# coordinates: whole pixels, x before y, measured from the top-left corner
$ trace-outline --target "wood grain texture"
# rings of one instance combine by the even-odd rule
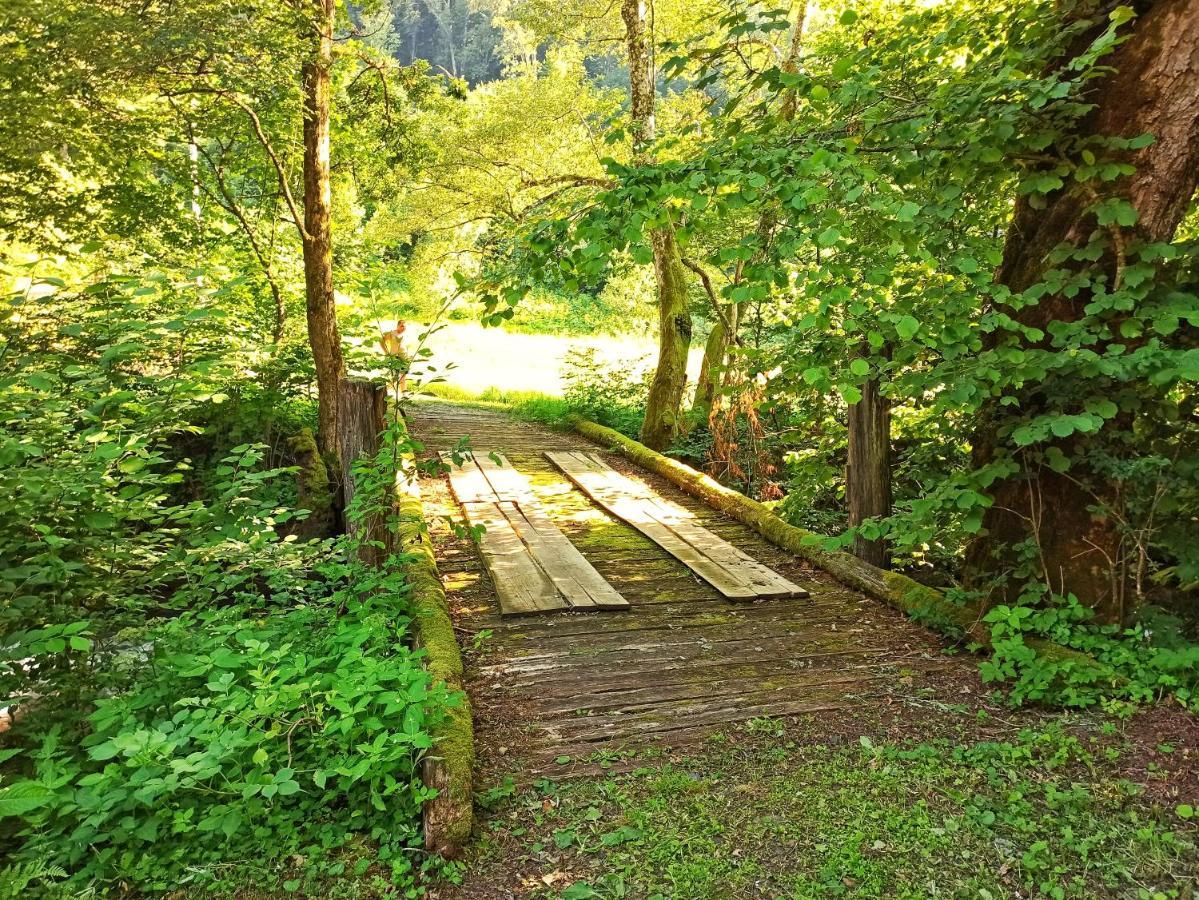
[[[630,603],[613,589],[543,511],[528,481],[500,454],[479,452],[456,467],[449,453],[440,456],[449,467],[449,480],[470,524],[484,527],[479,546],[496,590],[502,614],[513,615],[583,608],[627,609]]]
[[[684,564],[729,599],[748,600],[775,597],[806,597],[808,592],[779,575],[698,523],[688,510],[663,498],[641,480],[620,474],[592,454],[575,451],[548,451],[546,457],[586,494],[615,516],[632,526]]]

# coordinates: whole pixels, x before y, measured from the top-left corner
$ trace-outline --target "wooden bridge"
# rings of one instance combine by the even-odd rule
[[[944,657],[939,640],[901,615],[833,581],[742,525],[581,437],[520,422],[501,412],[438,402],[417,404],[410,413],[411,430],[428,458],[453,449],[469,437],[479,468],[452,469],[451,477],[426,477],[421,486],[436,552],[461,645],[469,651],[467,685],[474,706],[481,771],[563,776],[611,765],[626,750],[655,746],[681,747],[748,720],[876,707],[880,715],[901,716],[894,694],[912,694],[912,680],[970,667]],[[747,559],[759,597],[738,596],[719,572],[703,571],[713,558],[730,566]],[[512,584],[497,586],[516,565],[532,580],[515,592],[534,604],[525,615],[512,615]],[[553,547],[539,551],[552,562],[530,575],[520,553],[547,534]],[[477,545],[460,526],[465,511],[469,519],[487,524],[495,540]],[[602,594],[587,570],[595,572],[610,591]],[[614,485],[630,486],[623,498],[607,491]],[[581,461],[602,480],[588,483]],[[651,515],[636,500],[655,503]]]

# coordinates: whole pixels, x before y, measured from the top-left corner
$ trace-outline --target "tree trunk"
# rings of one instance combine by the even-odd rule
[[[1078,136],[1100,135],[1130,138],[1149,131],[1156,136],[1151,146],[1124,155],[1136,174],[1101,187],[1104,197],[1124,197],[1136,208],[1140,217],[1135,227],[1122,229],[1112,242],[1125,245],[1170,240],[1193,197],[1199,177],[1199,0],[1160,0],[1138,6],[1142,13],[1129,38],[1102,63],[1116,70],[1094,84],[1087,99],[1095,109],[1077,125]],[[1039,549],[1039,575],[1054,592],[1073,595],[1097,612],[1100,621],[1119,621],[1125,616],[1121,537],[1113,520],[1087,511],[1110,500],[1110,488],[1080,461],[1066,475],[1042,468],[1031,469],[997,483],[993,489],[994,503],[984,518],[982,535],[967,550],[965,575],[969,585],[990,590],[994,601],[1009,600],[1021,587],[1004,583],[1015,562],[1012,546],[1032,538]],[[1096,201],[1095,195],[1069,186],[1046,198],[1045,208],[1035,210],[1025,198],[1018,200],[997,279],[1016,293],[1041,281],[1048,268],[1047,254],[1060,245],[1085,245],[1097,225],[1086,209]],[[1048,295],[1037,304],[1007,311],[1022,324],[1048,332],[1052,323],[1079,320],[1091,296],[1082,292],[1076,296]],[[1001,448],[1004,415],[998,407],[989,411],[975,443],[975,463],[987,464]],[[1053,385],[1036,385],[1016,395],[1023,414],[1048,407]],[[1113,254],[1098,263],[1116,271],[1120,264]],[[1067,453],[1076,445],[1062,444]]]
[[[692,407],[692,416],[694,421],[700,423],[708,423],[721,373],[723,371],[731,336],[723,320],[716,320],[706,342],[698,376],[695,396]],[[733,302],[725,306],[725,315],[729,320],[729,324],[735,328],[739,306]]]
[[[682,415],[682,402],[686,379],[686,370],[692,327],[684,265],[673,229],[659,229],[653,234],[655,274],[658,292],[659,345],[657,366],[647,400],[645,416],[640,435],[641,442],[652,449],[663,451],[671,445],[680,432]]]
[[[659,349],[655,373],[647,400],[645,417],[641,432],[641,441],[655,450],[665,450],[674,440],[680,431],[682,399],[686,381],[686,369],[692,325],[687,296],[686,272],[673,226],[669,222],[651,232],[653,259],[658,296]],[[647,162],[648,147],[655,134],[654,101],[654,75],[650,62],[650,47],[646,32],[646,9],[644,0],[621,0],[621,14],[625,25],[630,85],[634,159],[638,162]]]
[[[304,109],[303,115],[304,163],[304,233],[303,247],[308,335],[314,359],[318,390],[318,440],[323,452],[337,454],[339,382],[345,371],[334,298],[331,233],[330,109],[334,0],[318,0],[320,14],[316,22],[319,33],[316,55],[303,64]]]
[[[880,381],[872,377],[862,387],[862,399],[848,407],[848,459],[846,473],[846,491],[850,526],[854,527],[873,517],[887,517],[891,512],[890,402],[880,394]],[[889,568],[889,555],[885,541],[854,537],[853,554],[878,568]]]
[[[386,426],[386,390],[384,386],[363,380],[344,378],[339,381],[339,432],[337,438],[337,451],[341,464],[340,476],[343,488],[344,508],[348,513],[358,491],[353,475],[353,465],[362,458],[374,459],[380,448],[380,436]],[[346,533],[363,541],[359,549],[359,557],[370,565],[380,565],[386,556],[387,533],[384,520],[392,502],[389,495],[377,501],[374,508],[359,510],[359,518],[346,517]]]

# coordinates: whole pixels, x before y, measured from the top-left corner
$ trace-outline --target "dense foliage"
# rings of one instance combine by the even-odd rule
[[[560,213],[517,229],[514,250],[475,283],[498,312],[547,281],[583,288],[603,282],[615,259],[650,262],[654,229],[672,228],[695,275],[691,301],[717,323],[740,322],[711,409],[696,405],[692,428],[675,449],[765,499],[783,498],[779,509],[796,522],[834,534],[829,547],[851,547],[857,537],[887,541],[896,564],[940,585],[953,585],[979,541],[1002,547],[1006,598],[989,613],[998,652],[990,677],[1027,676],[1035,686],[1016,695],[1042,696],[1059,674],[1024,645],[1022,635],[1037,634],[1131,664],[1149,692],[1175,689],[1184,701],[1194,694],[1199,657],[1179,630],[1194,629],[1192,513],[1196,309],[1194,208],[1170,241],[1138,238],[1138,211],[1114,189],[1136,171],[1128,157],[1153,143],[1153,134],[1093,135],[1080,129],[1093,113],[1092,91],[1137,18],[1126,6],[1070,17],[1040,4],[856,5],[806,22],[768,5],[728,11],[714,30],[683,41],[663,67],[672,91],[705,93],[709,119],[665,136],[657,162],[631,164],[614,151],[604,164],[610,179],[599,192],[580,189],[560,203]],[[1042,541],[986,532],[997,489],[1012,480],[1035,480],[1054,472],[1078,487],[1081,505],[1117,535],[1104,565],[1119,590],[1097,618],[1045,566]],[[848,416],[869,384],[883,394],[891,419],[893,511],[847,527],[843,490]],[[1072,191],[1089,223],[1077,244],[1052,249],[1043,273],[1015,289],[1000,277],[1013,201],[1041,210]],[[1090,298],[1079,313],[1039,327],[1027,313],[1058,295]]]
[[[361,465],[352,507],[334,510],[334,465],[314,444],[313,364],[303,338],[300,216],[301,69],[309,50],[306,4],[158,6],[84,2],[11,6],[3,14],[4,153],[0,165],[4,304],[0,319],[0,684],[6,734],[0,778],[0,895],[55,886],[66,891],[308,889],[348,872],[367,873],[408,893],[432,862],[422,851],[421,808],[430,795],[418,772],[443,711],[458,700],[428,678],[410,632],[403,557],[367,566],[359,536],[333,535],[335,519],[391,518],[389,491],[407,438],[390,432],[380,456]],[[335,74],[338,147],[354,164],[337,171],[335,218],[349,232],[370,218],[376,199],[420,150],[415,113],[445,97],[444,82],[351,40],[341,47]],[[338,244],[338,263],[347,282],[370,292],[388,265],[376,244],[351,239]],[[350,333],[377,333],[378,308],[346,316]]]
[[[1172,697],[1193,709],[1199,696],[1199,330],[1199,217],[1192,174],[1157,177],[1166,215],[1130,200],[1147,153],[1186,129],[1103,129],[1107,83],[1135,73],[1137,41],[1160,4],[877,0],[850,3],[378,0],[374,2],[30,0],[0,10],[0,692],[5,708],[0,767],[0,897],[56,884],[67,891],[318,891],[323,880],[356,871],[413,894],[436,861],[419,847],[420,764],[453,696],[429,680],[409,629],[404,557],[364,543],[363,520],[396,525],[387,495],[407,439],[393,427],[378,458],[359,464],[355,500],[343,510],[321,350],[343,374],[388,375],[376,339],[398,319],[463,319],[551,334],[660,333],[658,373],[609,367],[591,350],[568,357],[562,400],[528,402],[526,412],[547,419],[578,412],[634,436],[660,418],[676,455],[767,502],[838,550],[880,549],[891,564],[975,610],[991,645],[981,671],[1013,700],[1085,705]],[[885,460],[886,509],[856,509],[865,408],[886,410],[885,438],[866,449]],[[659,409],[662,374],[682,375],[689,346],[704,354],[683,408]],[[1046,638],[1109,663],[1119,682],[1038,651]],[[1065,222],[1035,247],[1030,232]],[[328,197],[321,235],[310,215]],[[397,404],[406,386],[390,360]]]
[[[400,882],[411,880],[421,804],[428,794],[415,771],[435,719],[452,698],[430,683],[408,638],[402,559],[379,572],[362,564],[353,539],[300,540],[305,524],[287,447],[231,442],[250,432],[271,441],[303,426],[313,411],[289,386],[244,385],[241,374],[254,345],[227,340],[234,328],[226,289],[150,275],[96,280],[77,292],[58,279],[29,279],[27,291],[10,298],[3,356],[3,408],[0,438],[5,493],[0,540],[4,603],[0,690],[18,703],[19,771],[28,777],[0,787],[0,813],[24,815],[14,859],[61,869],[75,887],[128,883],[150,890],[251,881],[294,884],[384,859]],[[398,433],[364,472],[351,518],[379,503],[392,476]],[[346,851],[366,838],[374,849]],[[247,858],[248,842],[263,849]]]

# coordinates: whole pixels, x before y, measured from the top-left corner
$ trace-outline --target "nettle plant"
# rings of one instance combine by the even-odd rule
[[[1,586],[5,593],[0,679],[4,695],[17,701],[19,753],[6,753],[6,769],[22,774],[0,786],[0,816],[23,820],[4,846],[21,866],[14,878],[43,865],[72,889],[170,891],[189,884],[224,890],[245,882],[296,890],[310,880],[382,863],[399,889],[415,891],[415,870],[430,862],[420,851],[420,807],[430,795],[417,774],[437,719],[456,699],[431,683],[408,633],[405,559],[393,554],[381,568],[363,563],[362,536],[304,542],[286,532],[306,511],[295,509],[294,469],[269,466],[266,446],[242,443],[212,461],[193,461],[225,376],[245,371],[240,343],[229,340],[227,319],[204,306],[191,277],[179,283],[130,278],[107,281],[81,294],[12,298],[0,355]],[[360,463],[351,520],[388,519],[402,432],[391,429],[379,457]]]

